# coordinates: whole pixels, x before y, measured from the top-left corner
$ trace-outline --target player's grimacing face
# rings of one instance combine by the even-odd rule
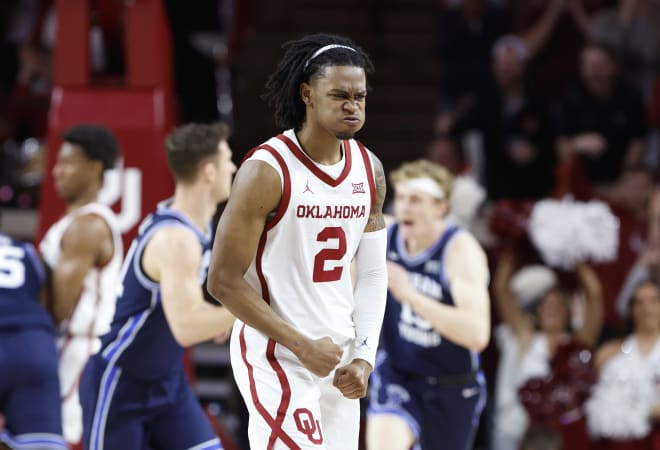
[[[312,79],[308,113],[314,115],[312,119],[339,139],[350,139],[362,128],[366,119],[365,115],[367,90],[365,70],[354,66],[328,66],[323,69],[322,73]]]

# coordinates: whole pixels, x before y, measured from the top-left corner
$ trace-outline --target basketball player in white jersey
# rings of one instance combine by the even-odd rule
[[[49,228],[39,247],[40,251],[49,271],[52,294],[51,310],[58,327],[59,372],[63,407],[63,425],[64,437],[69,444],[76,445],[82,437],[82,415],[78,394],[78,381],[89,356],[99,350],[99,337],[107,332],[114,312],[116,285],[123,255],[121,235],[113,213],[108,207],[98,202],[97,197],[103,183],[104,171],[113,167],[118,155],[118,145],[110,131],[103,127],[92,125],[80,125],[65,131],[52,173],[58,194],[66,204],[66,214]]]
[[[267,84],[266,98],[274,108],[277,122],[288,130],[255,148],[245,159],[232,188],[232,194],[218,226],[209,273],[208,290],[238,317],[230,340],[233,373],[250,412],[248,435],[252,449],[357,450],[360,418],[358,399],[366,395],[368,379],[373,367],[385,303],[387,274],[385,262],[386,233],[382,210],[386,188],[381,162],[352,137],[365,124],[366,74],[373,68],[367,55],[349,39],[319,33],[285,44],[286,54]],[[356,262],[356,283],[353,289],[350,271],[351,260]]]

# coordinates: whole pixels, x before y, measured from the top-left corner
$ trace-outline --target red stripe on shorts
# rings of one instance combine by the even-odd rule
[[[253,367],[247,360],[247,347],[245,337],[245,325],[242,326],[240,334],[240,345],[242,358],[247,368],[250,387],[251,396],[256,409],[272,430],[268,445],[267,450],[273,449],[275,443],[278,438],[292,450],[300,450],[300,448],[289,435],[284,432],[282,425],[287,406],[290,400],[290,388],[287,381],[282,387],[283,393],[277,415],[277,419],[273,419],[259,399],[254,378]],[[270,359],[271,347],[274,354],[275,341],[269,340],[267,352],[269,361],[277,373],[282,384],[282,375],[286,381],[286,378],[283,371],[277,360]],[[281,376],[273,364],[273,360],[281,372]],[[284,403],[286,406],[282,409]]]

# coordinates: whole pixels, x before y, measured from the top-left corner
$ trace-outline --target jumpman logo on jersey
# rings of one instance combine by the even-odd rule
[[[358,347],[359,348],[360,348],[364,347],[369,348],[368,341],[368,336],[364,338],[365,339],[361,341]]]
[[[309,193],[313,194],[315,193],[310,189],[309,185],[309,182],[307,179],[306,187],[304,191],[303,190],[303,194],[307,192],[311,192]]]

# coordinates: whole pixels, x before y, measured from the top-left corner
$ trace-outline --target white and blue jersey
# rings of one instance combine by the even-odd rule
[[[409,305],[399,303],[388,290],[387,306],[381,336],[381,347],[388,355],[393,367],[420,375],[444,377],[448,377],[473,373],[479,370],[479,357],[477,353],[458,345],[434,331],[430,323],[415,313]],[[398,233],[398,225],[394,224],[388,231],[388,259],[400,265],[408,272],[410,282],[421,293],[441,303],[454,306],[454,303],[445,272],[443,254],[449,241],[460,229],[455,226],[449,226],[435,244],[420,254],[413,256],[408,255],[402,238]]]
[[[457,450],[471,450],[480,414],[484,406],[486,396],[485,381],[479,365],[479,357],[477,353],[455,343],[433,330],[431,324],[415,313],[410,306],[398,302],[388,290],[387,303],[376,366],[370,380],[370,400],[368,415],[373,416],[381,414],[398,416],[407,423],[415,438],[414,450],[428,450],[442,448]],[[407,272],[411,283],[419,292],[444,304],[454,306],[450,288],[445,269],[445,251],[450,241],[462,229],[449,225],[440,237],[430,248],[415,256],[409,255],[395,223],[388,231],[387,259],[402,266]]]
[[[204,283],[210,261],[212,238],[210,234],[204,234],[183,215],[161,204],[156,211],[146,218],[140,226],[138,233],[130,248],[123,266],[115,313],[109,333],[102,337],[102,347],[100,353],[106,361],[121,368],[124,373],[140,379],[155,379],[169,377],[183,369],[181,362],[185,351],[176,341],[167,322],[161,302],[161,293],[159,284],[151,279],[144,273],[141,262],[145,246],[160,228],[172,226],[183,226],[195,233],[202,247],[202,262],[199,275],[200,286]]]
[[[10,238],[0,233],[0,329],[20,328],[41,328],[54,333],[54,323],[46,311],[39,302],[40,292],[45,280],[44,270],[34,248],[31,244],[19,242]]]
[[[184,349],[176,342],[164,313],[159,284],[147,276],[142,267],[142,258],[146,246],[157,231],[165,227],[177,226],[186,227],[196,234],[202,247],[202,260],[199,273],[200,288],[206,277],[210,258],[212,235],[203,233],[181,213],[163,204],[143,221],[124,261],[114,317],[110,332],[102,337],[102,348],[87,364],[80,383],[80,395],[83,412],[84,431],[83,438],[85,448],[94,450],[124,448],[139,450],[155,448],[164,449],[194,448],[201,450],[216,450],[222,447],[188,383],[183,364]]]
[[[5,417],[5,427],[0,432],[0,440],[13,449],[67,450],[67,446],[62,436],[62,420],[54,324],[45,309],[39,303],[40,293],[45,281],[43,267],[32,245],[14,240],[0,233],[0,368],[0,413]]]

